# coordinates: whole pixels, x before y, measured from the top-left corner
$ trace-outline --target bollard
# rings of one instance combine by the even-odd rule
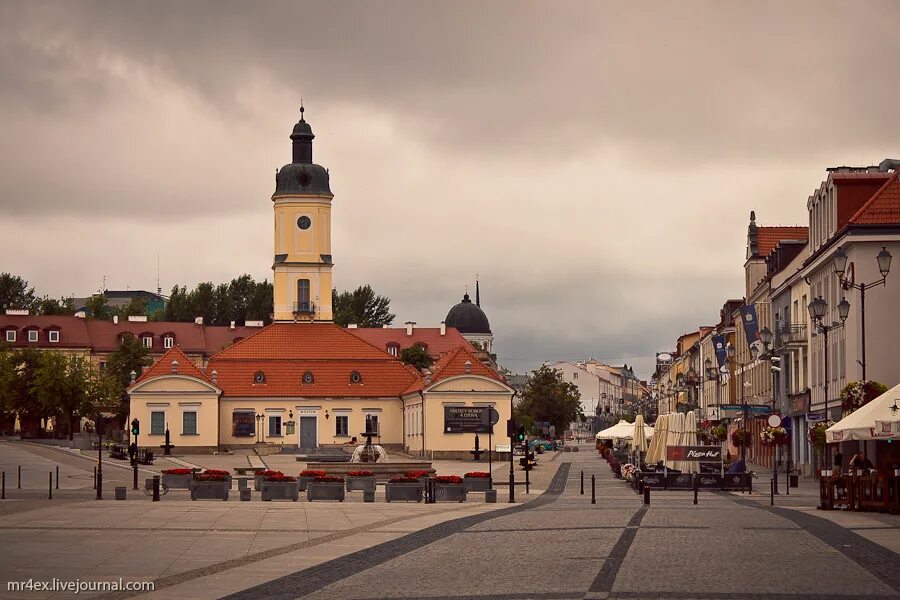
[[[785,493],[786,495],[790,495],[790,470],[786,468],[785,473],[786,477],[785,486]]]
[[[98,470],[97,477],[97,491],[96,500],[103,500],[102,493],[102,489],[103,479],[102,470]]]
[[[59,487],[59,467],[57,464],[56,469],[56,478],[55,487],[58,491]]]
[[[18,466],[18,478],[17,489],[21,489],[21,466]]]
[[[773,477],[770,481],[770,506],[774,506],[775,481]]]
[[[651,486],[647,485],[644,485],[644,499],[643,501],[644,505],[650,505],[650,494]]]
[[[97,486],[97,470],[96,465],[93,470],[93,489],[96,490]]]
[[[135,460],[133,464],[133,490],[138,490],[138,470],[137,461]]]
[[[696,473],[693,477],[693,504],[696,505],[698,504],[698,479],[696,475]]]
[[[591,478],[591,502],[592,504],[596,504],[595,483],[595,477],[592,473]]]
[[[6,498],[5,493],[5,471],[3,471],[2,474],[2,483],[0,483],[0,499],[4,499]]]
[[[580,477],[580,494],[584,496],[584,473],[582,469]]]
[[[53,471],[49,472],[49,499],[52,500],[53,482]]]
[[[152,501],[156,502],[160,501],[160,476],[156,475],[153,478],[153,490]]]

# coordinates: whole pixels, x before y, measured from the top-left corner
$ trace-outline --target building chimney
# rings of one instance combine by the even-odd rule
[[[79,311],[74,314],[74,317],[82,319],[86,319],[86,312],[84,311]]]
[[[6,309],[5,314],[9,316],[29,316],[29,310],[25,309]]]
[[[382,325],[383,329],[388,329],[391,327],[387,324]]]
[[[178,372],[178,368],[179,364],[177,360],[173,360],[171,363],[171,371],[173,374]]]
[[[194,322],[198,325],[203,325],[203,321],[204,321],[202,316],[199,316],[195,318]]]
[[[114,325],[118,325],[118,321],[119,321],[118,315],[114,315],[113,317],[113,321]]]
[[[405,323],[406,327],[406,335],[408,336],[412,336],[414,328],[416,324],[415,322],[409,321]]]
[[[430,385],[431,381],[431,376],[432,374],[430,370],[426,368],[424,372],[425,377],[425,381],[427,385]]]
[[[236,322],[235,321],[231,321],[230,324],[230,330],[234,330]]]
[[[446,325],[445,321],[442,321],[440,325],[440,334],[441,336],[445,336],[446,334]]]
[[[357,329],[358,327],[359,326],[355,323],[349,323],[347,326],[348,329]]]
[[[467,360],[464,364],[466,374],[471,373],[472,368],[472,364],[471,361]]]
[[[216,370],[214,369],[211,374],[211,380],[213,384],[217,384],[218,374]]]

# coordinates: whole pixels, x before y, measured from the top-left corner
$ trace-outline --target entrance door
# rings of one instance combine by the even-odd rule
[[[317,418],[314,416],[300,416],[300,448],[317,448]]]

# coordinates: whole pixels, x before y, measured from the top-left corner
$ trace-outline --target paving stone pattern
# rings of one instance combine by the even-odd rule
[[[895,553],[827,520],[792,509],[774,508],[730,494],[702,493],[695,507],[690,492],[654,492],[649,508],[622,482],[614,479],[603,461],[590,451],[566,456],[545,494],[526,504],[442,524],[228,596],[235,600],[252,600],[258,598],[372,600],[378,599],[477,600],[616,598],[627,599],[740,599],[809,600],[817,598],[875,600],[900,597],[900,564]],[[580,494],[581,470],[587,479],[595,474],[598,504],[590,504],[590,485]]]

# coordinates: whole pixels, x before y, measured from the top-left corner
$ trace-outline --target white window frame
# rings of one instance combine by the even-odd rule
[[[48,341],[52,343],[58,343],[60,338],[60,332],[57,330],[50,330],[48,333]]]
[[[350,418],[350,413],[340,413],[335,415],[335,437],[349,437],[350,426],[349,425],[350,421],[349,416]],[[342,434],[338,428],[338,419],[346,419],[346,425],[345,430]]]
[[[387,347],[387,349],[389,354],[394,357],[397,357],[399,352],[399,347],[396,345],[392,344]]]
[[[28,340],[30,343],[34,343],[38,342],[39,333],[37,329],[32,329],[28,331]]]
[[[160,410],[154,408],[150,410],[150,421],[148,429],[148,435],[165,435],[165,430],[167,419],[165,410]],[[162,433],[153,433],[153,414],[160,413],[163,415]]]
[[[164,339],[164,348],[166,349],[170,349],[174,347],[174,336],[165,336]]]
[[[6,330],[6,334],[5,336],[6,342],[10,343],[14,343],[16,340],[16,331],[12,329],[8,329],[10,330]]]
[[[283,419],[281,414],[277,414],[268,413],[266,416],[266,425],[267,437],[284,437],[284,428]],[[272,419],[274,418],[278,419],[278,433],[273,433],[272,426]]]
[[[182,435],[199,435],[199,411],[195,408],[190,409],[182,410]],[[195,430],[192,434],[185,431],[184,422],[184,415],[190,413],[194,413],[194,422]]]
[[[141,339],[142,344],[145,348],[152,349],[153,342],[153,338],[150,336],[142,336]]]

